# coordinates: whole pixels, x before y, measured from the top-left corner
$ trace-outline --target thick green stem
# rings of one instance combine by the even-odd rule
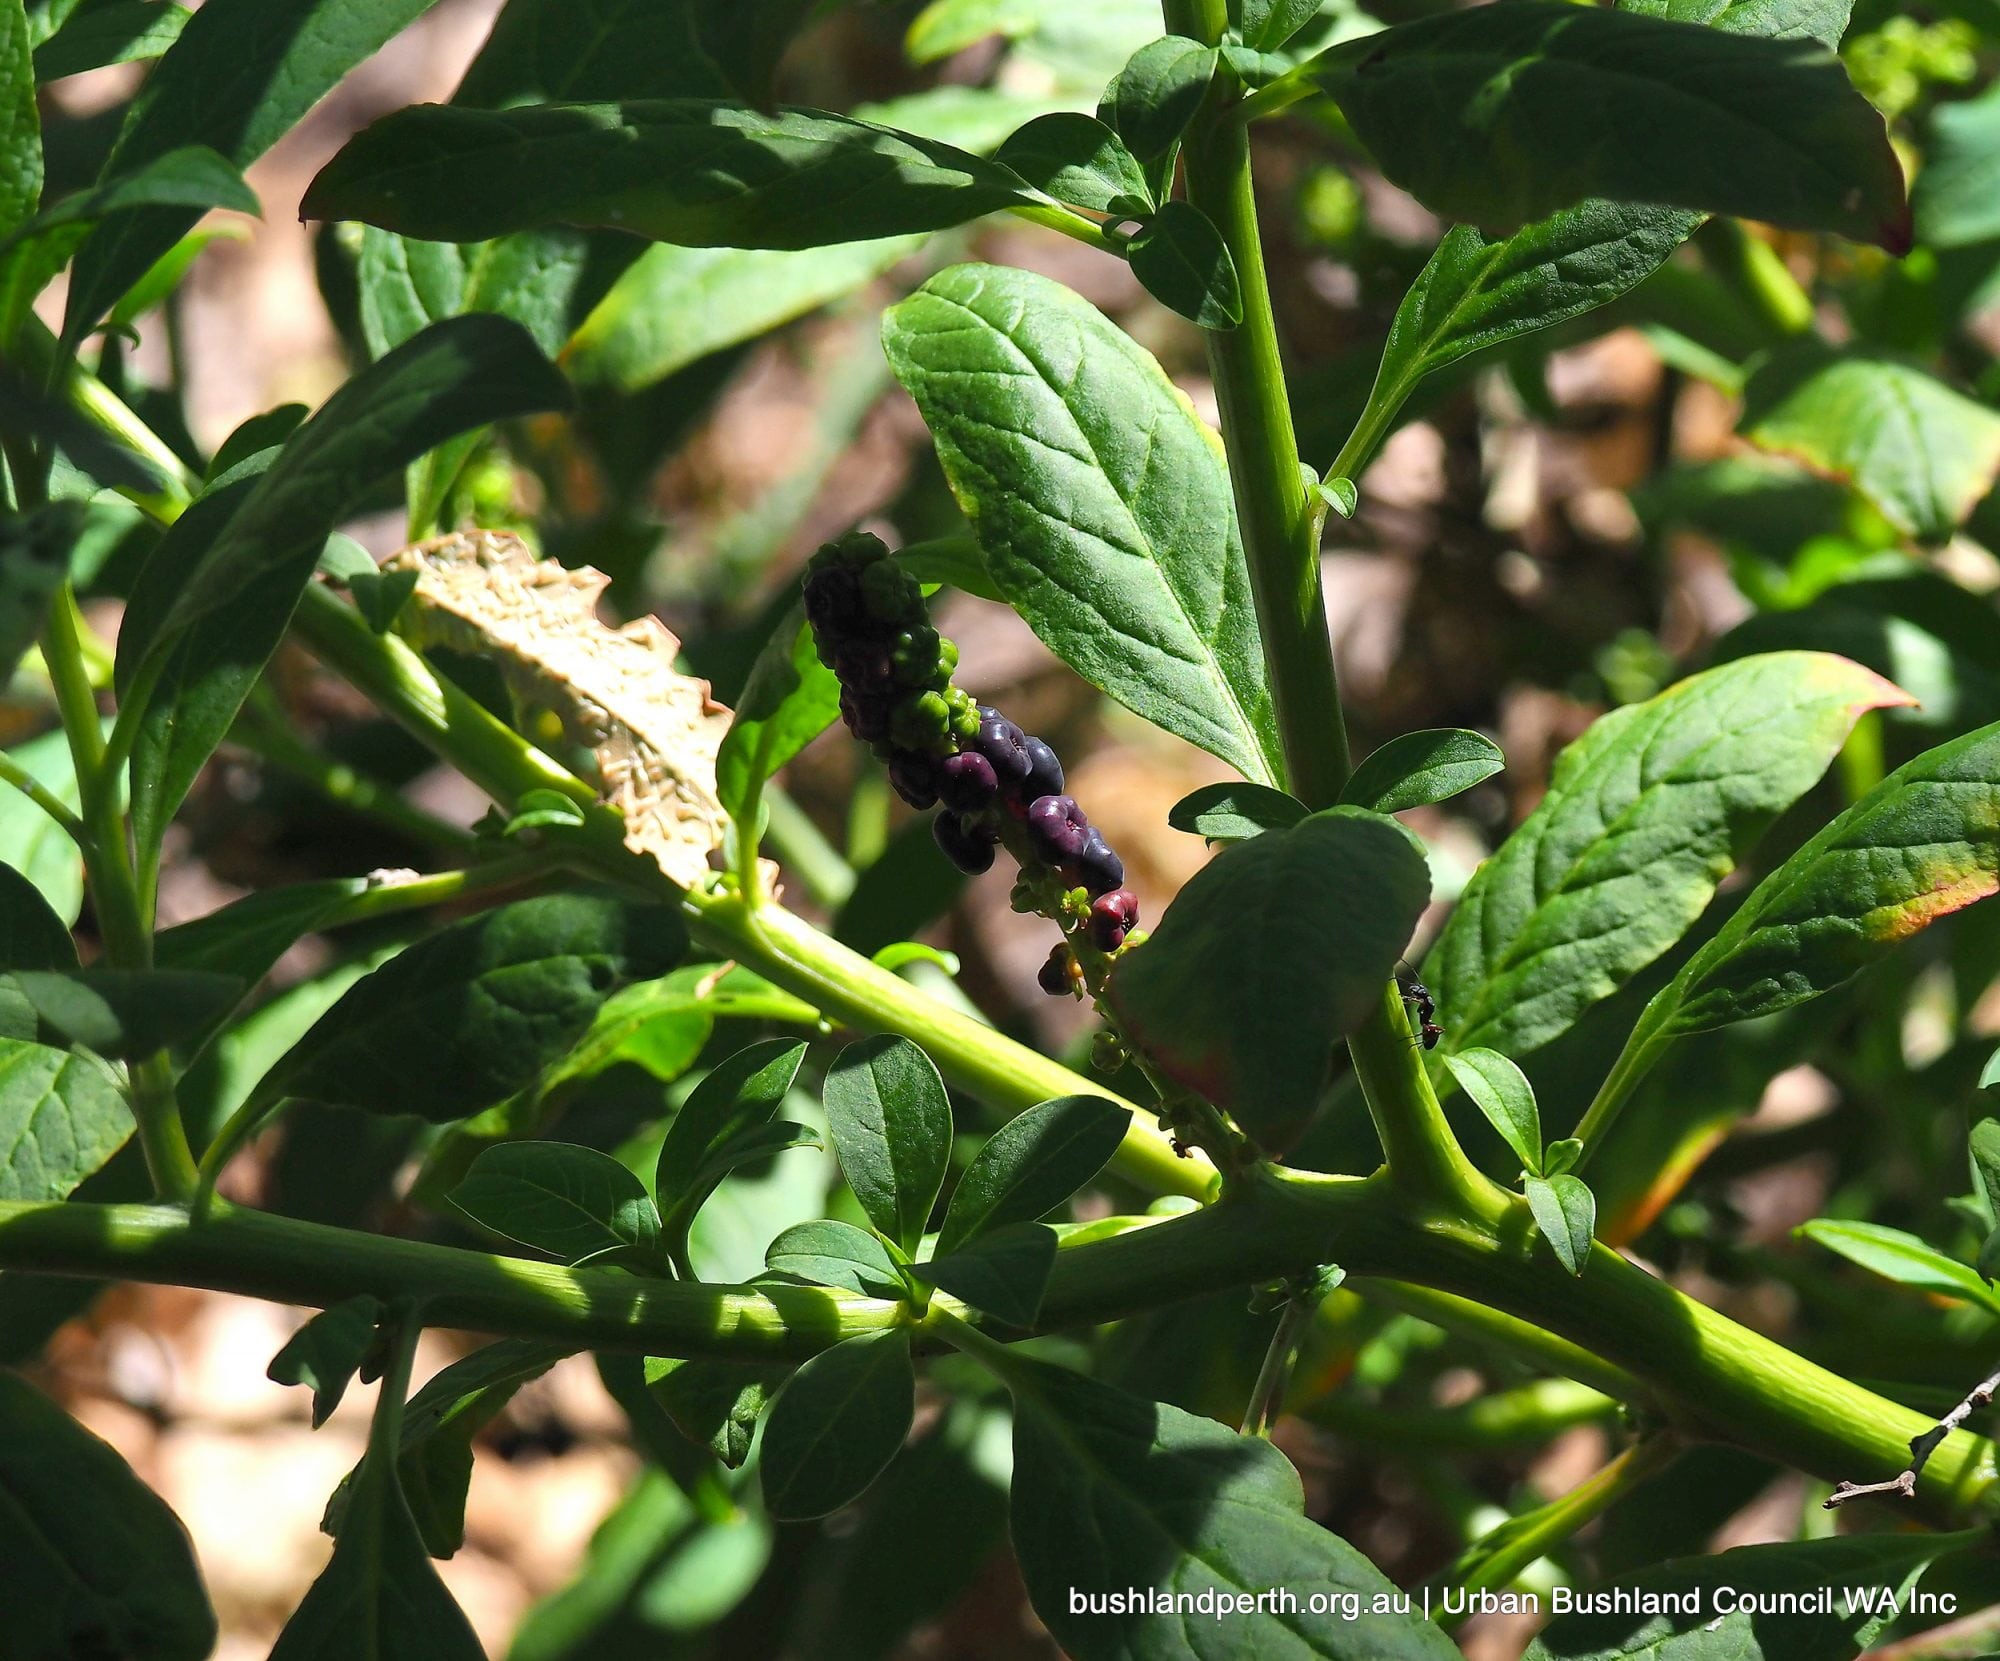
[[[1469,1216],[1495,1218],[1505,1211],[1509,1197],[1478,1170],[1459,1146],[1430,1082],[1417,1039],[1410,1030],[1399,986],[1392,980],[1384,985],[1381,1004],[1375,1016],[1350,1038],[1349,1047],[1360,1084],[1383,1147],[1392,1180],[1416,1202]]]
[[[1305,1411],[1309,1420],[1357,1445],[1379,1450],[1384,1444],[1407,1444],[1430,1455],[1442,1451],[1493,1453],[1545,1442],[1566,1429],[1610,1419],[1618,1409],[1617,1401],[1597,1389],[1563,1378],[1550,1378],[1475,1397],[1459,1406],[1380,1407],[1359,1399],[1351,1391],[1332,1395]]]

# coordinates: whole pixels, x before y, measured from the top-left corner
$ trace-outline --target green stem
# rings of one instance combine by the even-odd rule
[[[1496,1218],[1506,1210],[1509,1197],[1476,1168],[1460,1147],[1432,1087],[1417,1039],[1410,1030],[1400,988],[1393,979],[1385,984],[1377,1014],[1349,1038],[1349,1046],[1359,1082],[1384,1150],[1391,1179],[1414,1200],[1453,1214]]]
[[[796,878],[816,904],[836,911],[852,894],[856,881],[855,870],[786,791],[770,781],[763,787],[763,799],[769,811],[766,836],[786,875]]]
[[[81,847],[87,847],[87,837],[82,820],[63,802],[31,775],[4,754],[0,754],[0,781],[17,789],[52,819]]]
[[[1244,1434],[1268,1438],[1271,1428],[1283,1410],[1292,1373],[1293,1360],[1303,1333],[1318,1304],[1317,1298],[1296,1295],[1285,1302],[1249,1398],[1242,1428]]]
[[[1305,1415],[1323,1428],[1360,1445],[1408,1444],[1429,1454],[1441,1451],[1495,1453],[1545,1442],[1566,1429],[1607,1420],[1617,1411],[1617,1401],[1603,1392],[1565,1378],[1548,1378],[1473,1398],[1458,1407],[1382,1407],[1355,1399],[1351,1393],[1334,1394],[1309,1409]]]
[[[1045,205],[1039,204],[1014,206],[1008,210],[1015,217],[1045,227],[1100,251],[1124,257],[1125,239],[1108,230],[1106,226],[1066,207],[1051,202]]]
[[[1508,1520],[1468,1548],[1439,1579],[1439,1585],[1471,1591],[1507,1588],[1523,1570],[1608,1510],[1612,1505],[1665,1468],[1683,1450],[1671,1436],[1653,1436],[1632,1445],[1575,1488],[1551,1502]],[[1437,1618],[1447,1631],[1455,1629],[1472,1611],[1442,1612]]]

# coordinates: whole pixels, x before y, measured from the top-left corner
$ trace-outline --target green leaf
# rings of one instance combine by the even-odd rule
[[[1913,217],[1921,241],[1941,249],[1972,246],[2000,237],[2000,87],[1992,87],[1975,99],[1940,104],[1931,117],[1930,139],[1912,196]]]
[[[1101,1097],[1082,1095],[1053,1099],[1030,1108],[999,1128],[980,1150],[954,1189],[934,1255],[944,1257],[985,1233],[1008,1224],[1043,1218],[1096,1176],[1121,1143],[1131,1123],[1128,1111]]]
[[[18,1595],[9,1599],[6,1651],[11,1661],[74,1661],[85,1655],[115,1656],[138,1661],[205,1661],[219,1633],[187,1536],[179,1520],[113,1449],[13,1373],[0,1372],[0,1558]]]
[[[84,527],[84,507],[78,502],[58,501],[0,521],[0,688],[6,687],[43,626],[52,596],[70,573],[73,552]]]
[[[999,1320],[1021,1328],[1031,1328],[1037,1320],[1057,1249],[1056,1231],[1041,1223],[1017,1222],[994,1229],[949,1254],[941,1254],[915,1267],[918,1277]]]
[[[739,1469],[749,1456],[756,1424],[789,1372],[780,1364],[735,1362],[707,1359],[648,1358],[645,1363],[645,1379],[651,1394],[679,1430],[697,1445],[709,1447],[728,1468]]]
[[[1272,783],[1282,766],[1229,483],[1218,442],[1152,358],[1086,301],[1045,277],[990,266],[958,265],[938,274],[884,317],[884,344],[897,377],[915,398],[933,434],[947,479],[979,538],[996,585],[1048,646],[1080,675],[1154,723],[1206,749],[1257,782]]]
[[[163,970],[201,970],[231,976],[249,985],[259,981],[288,949],[354,897],[371,889],[368,877],[335,878],[256,891],[198,919],[161,931],[155,938],[155,960]]]
[[[1524,1192],[1535,1223],[1568,1273],[1580,1277],[1589,1259],[1596,1218],[1596,1202],[1590,1189],[1575,1175],[1561,1174],[1550,1177],[1528,1176],[1524,1183]]]
[[[154,850],[201,767],[223,737],[285,630],[329,532],[375,482],[466,427],[567,403],[566,386],[517,324],[477,315],[436,324],[348,382],[288,439],[278,457],[220,522],[201,522],[212,540],[168,533],[138,580],[120,639],[119,684],[129,689],[145,662],[163,661],[160,684],[141,724],[132,760],[132,804],[136,835],[143,849]]]
[[[1493,1049],[1473,1048],[1446,1057],[1446,1065],[1470,1098],[1518,1158],[1523,1168],[1531,1174],[1542,1174],[1542,1135],[1537,1104],[1531,1083],[1514,1063]]]
[[[12,252],[21,244],[63,227],[102,220],[113,214],[157,206],[227,209],[253,215],[261,211],[258,198],[245,182],[240,171],[212,149],[193,144],[147,160],[126,173],[108,176],[95,186],[68,195],[18,224],[0,242],[0,251]]]
[[[1774,353],[1759,365],[1746,384],[1740,431],[1759,448],[1795,457],[1819,472],[1847,479],[1901,531],[1929,544],[1947,540],[2000,477],[2000,416],[1909,363],[1866,349],[1803,344]]]
[[[0,235],[11,231],[34,214],[43,183],[43,156],[29,26],[22,0],[0,0]]]
[[[309,1387],[313,1394],[311,1424],[317,1430],[336,1409],[349,1383],[376,1346],[377,1330],[386,1309],[374,1296],[361,1295],[330,1306],[309,1319],[274,1356],[265,1375],[280,1385]]]
[[[1219,331],[1233,328],[1242,321],[1242,295],[1234,261],[1216,226],[1206,215],[1182,200],[1165,202],[1128,244],[1126,252],[1134,275],[1153,297],[1203,328]]]
[[[103,171],[107,178],[130,171],[134,165],[187,144],[205,145],[244,169],[295,124],[340,78],[428,8],[433,0],[207,0],[156,65],[132,108]],[[77,342],[196,220],[196,210],[158,207],[121,217],[99,227],[80,251],[72,271],[63,337]]]
[[[114,64],[158,58],[173,44],[192,14],[185,7],[149,0],[112,0],[78,11],[35,49],[33,63],[37,81],[47,82]]]
[[[1463,729],[1426,729],[1403,734],[1375,750],[1356,768],[1342,792],[1342,801],[1383,813],[1398,812],[1448,799],[1503,770],[1506,761],[1498,746],[1480,734]]]
[[[1896,688],[1846,660],[1815,653],[1780,653],[1744,659],[1692,676],[1651,699],[1604,715],[1558,758],[1545,798],[1472,879],[1424,968],[1452,1049],[1484,1046],[1518,1058],[1557,1036],[1681,937],[1764,828],[1815,781],[1865,710],[1906,701]]]
[[[1278,51],[1320,11],[1320,0],[1240,0],[1231,9],[1245,45],[1256,51],[1268,53]]]
[[[185,970],[115,970],[95,968],[52,971],[18,971],[0,975],[0,1026],[10,1037],[62,1046],[75,1044],[111,1059],[126,1060],[144,1057],[202,1034],[238,1001],[246,987],[237,977]]]
[[[685,952],[686,936],[674,906],[623,903],[594,895],[568,894],[526,899],[462,921],[423,939],[354,984],[263,1080],[267,1098],[302,1097],[384,1114],[411,1113],[437,1123],[459,1118],[511,1095],[532,1081],[584,1034],[602,1003],[623,986],[665,975]]]
[[[1836,56],[1808,39],[1772,40],[1619,11],[1572,7],[1555,0],[1510,0],[1509,5],[1438,14],[1337,45],[1304,65],[1300,77],[1331,96],[1389,178],[1442,215],[1475,223],[1517,225],[1594,196],[1733,215],[1803,229],[1834,231],[1902,253],[1911,243],[1901,171],[1881,119],[1850,83]]]
[[[715,1067],[690,1094],[669,1125],[658,1157],[655,1185],[667,1251],[677,1256],[683,1251],[695,1215],[735,1162],[728,1157],[730,1146],[746,1135],[769,1125],[792,1087],[807,1049],[802,1041],[773,1039],[746,1046]]]
[[[770,113],[702,100],[669,99],[484,111],[433,105],[398,110],[358,134],[310,183],[300,212],[305,219],[352,219],[427,239],[469,242],[558,225],[614,229],[682,245],[798,249],[941,229],[1043,198],[1008,170],[956,147],[838,115],[783,107]]]
[[[1901,1230],[1872,1223],[1821,1218],[1799,1225],[1795,1233],[1890,1281],[1917,1289],[1966,1300],[1984,1309],[2000,1314],[2000,1296],[1979,1272],[1931,1247],[1918,1237]]]
[[[1131,213],[1150,209],[1153,205],[1144,170],[1115,131],[1102,122],[1077,112],[1059,111],[1036,118],[1005,139],[993,158],[1054,199],[1100,213]]]
[[[433,1567],[402,1487],[396,1458],[382,1456],[372,1439],[370,1453],[351,1480],[332,1557],[287,1623],[272,1650],[270,1661],[483,1661],[484,1650]]]
[[[57,916],[37,887],[24,874],[6,865],[0,865],[0,967],[9,970],[67,970],[77,966],[77,955],[67,925]]]
[[[1974,1125],[1970,1134],[1969,1147],[1974,1171],[1989,1208],[1996,1217],[2000,1217],[2000,1120],[1985,1118]],[[1993,1072],[1993,1063],[1990,1059],[1986,1071]],[[1982,1074],[1982,1088],[1988,1087]]]
[[[774,1239],[766,1251],[765,1264],[771,1271],[822,1285],[842,1288],[870,1297],[900,1300],[908,1294],[902,1273],[882,1242],[874,1235],[853,1225],[829,1219],[797,1223]]]
[[[1915,757],[1847,809],[1760,883],[1717,933],[1648,1005],[1627,1049],[1651,1038],[1708,1030],[1794,1006],[1838,985],[1929,924],[1994,893],[2000,886],[2000,722]]]
[[[1142,161],[1158,161],[1175,145],[1200,106],[1217,67],[1216,50],[1184,36],[1170,34],[1141,46],[1120,72],[1116,80],[1115,111],[1117,132],[1131,153]]]
[[[845,1339],[808,1360],[785,1385],[765,1420],[760,1449],[760,1477],[767,1512],[778,1521],[798,1521],[829,1515],[860,1496],[897,1454],[908,1434],[914,1417],[914,1374],[909,1331],[900,1328]]]
[[[1667,1606],[1663,1614],[1565,1614],[1553,1620],[1529,1647],[1522,1661],[1846,1661],[1873,1643],[1931,1561],[1966,1544],[1964,1534],[1883,1532],[1865,1535],[1739,1547],[1714,1555],[1675,1561],[1619,1577],[1616,1588],[1634,1598],[1654,1594]],[[1787,1594],[1803,1599],[1832,1587],[1831,1609],[1774,1615],[1758,1612],[1766,1599]],[[1741,1594],[1733,1608],[1718,1613],[1714,1592],[1726,1586]],[[1850,1609],[1847,1588],[1866,1590]]]
[[[572,1265],[606,1259],[639,1269],[658,1268],[661,1224],[652,1200],[639,1178],[611,1156],[587,1147],[553,1142],[520,1142],[491,1147],[480,1154],[451,1197],[455,1207],[483,1228]]]
[[[800,605],[788,612],[756,658],[716,759],[717,798],[738,829],[756,825],[764,784],[797,753],[839,718],[840,685],[836,676],[820,662]]]
[[[1227,1110],[1267,1151],[1280,1152],[1301,1132],[1319,1103],[1335,1043],[1373,1013],[1429,899],[1429,869],[1420,844],[1396,822],[1353,807],[1338,807],[1225,849],[1181,889],[1147,942],[1117,960],[1107,993],[1128,1034],[1169,1077]]]
[[[1216,1617],[1161,1612],[1090,1609],[1088,1600],[1138,1587],[1193,1597],[1291,1590],[1300,1606],[1292,1614],[1254,1602],[1225,1616],[1228,1653],[1357,1661],[1456,1661],[1457,1648],[1430,1622],[1384,1612],[1397,1591],[1358,1550],[1305,1518],[1303,1487],[1289,1460],[1267,1440],[1239,1435],[1216,1422],[1038,1363],[1021,1361],[1006,1372],[1016,1405],[1010,1523],[1015,1552],[1032,1604],[1063,1652],[1077,1661],[1160,1661],[1187,1654],[1193,1633],[1216,1631]],[[1349,1593],[1357,1600],[1352,1619],[1341,1611]],[[1071,1592],[1083,1595],[1086,1611],[1074,1608]],[[1311,1613],[1315,1601],[1332,1612]]]
[[[928,1056],[907,1038],[880,1036],[849,1043],[829,1070],[822,1090],[831,1136],[844,1176],[874,1227],[910,1254],[923,1234],[948,1166],[953,1120],[942,1080]]]
[[[67,925],[80,915],[83,895],[82,855],[69,834],[40,808],[12,786],[0,782],[0,861],[26,877]],[[79,809],[79,796],[69,745],[64,732],[52,731],[6,752],[7,758],[71,810]]]
[[[596,0],[581,6],[574,0],[510,0],[453,96],[456,104],[487,108],[622,96],[665,95],[727,99],[735,92],[724,68],[708,51],[699,20],[707,0]]]
[[[1738,33],[1782,39],[1807,39],[1836,51],[1849,24],[1854,0],[1619,0],[1619,10],[1653,17],[1705,25]]]
[[[1169,813],[1169,826],[1217,842],[1238,841],[1297,824],[1310,815],[1307,807],[1285,792],[1263,785],[1240,782],[1222,782],[1197,789],[1177,802]]]
[[[105,1063],[92,1057],[0,1037],[0,1200],[50,1201],[63,1199],[121,1148],[132,1134],[133,1121],[117,1080]]]

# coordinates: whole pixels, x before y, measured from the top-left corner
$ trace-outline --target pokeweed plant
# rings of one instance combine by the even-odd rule
[[[1624,1405],[1631,1445],[1577,1493],[1467,1534],[1451,1583],[1498,1592],[1695,1447],[1715,1443],[1898,1502],[1925,1529],[1810,1538],[1639,1571],[1637,1588],[1912,1586],[1936,1564],[1979,1586],[1978,1532],[2000,1502],[1990,1444],[1961,1427],[1993,1380],[1933,1420],[1749,1329],[1623,1255],[1743,1108],[1700,1100],[1702,1041],[1830,994],[2000,885],[2000,724],[1982,725],[1970,668],[1931,745],[1872,777],[1858,722],[1911,708],[1898,662],[1953,657],[1971,630],[1861,562],[1758,617],[1717,661],[1594,722],[1419,952],[1433,863],[1401,813],[1453,799],[1501,767],[1492,741],[1458,728],[1404,733],[1353,764],[1320,579],[1325,520],[1355,514],[1367,463],[1433,378],[1616,303],[1637,308],[1669,361],[1741,395],[1744,438],[1845,482],[1891,548],[1934,549],[1973,517],[2000,467],[1992,362],[1947,325],[1968,291],[1952,254],[1993,247],[1991,96],[1939,110],[1912,209],[1885,122],[1842,68],[1843,0],[1488,4],[1390,22],[1305,0],[1166,0],[1160,25],[940,0],[914,20],[911,56],[929,62],[995,32],[1118,41],[1109,83],[1029,96],[951,88],[843,113],[773,102],[773,68],[818,9],[800,0],[509,0],[453,101],[393,111],[343,146],[293,207],[321,223],[324,284],[361,365],[321,407],[260,414],[205,457],[140,407],[121,336],[187,269],[204,209],[256,207],[241,172],[428,0],[209,0],[201,8],[0,0],[0,417],[10,509],[0,554],[0,646],[61,728],[1,757],[0,1288],[20,1361],[105,1278],[208,1286],[321,1308],[271,1365],[327,1415],[355,1374],[382,1380],[366,1453],[327,1511],[334,1554],[273,1654],[447,1658],[480,1653],[432,1564],[463,1542],[472,1437],[560,1357],[590,1350],[653,1465],[571,1598],[538,1609],[514,1653],[576,1654],[639,1589],[620,1555],[701,1546],[716,1619],[760,1582],[779,1522],[928,1484],[943,1552],[978,1553],[935,1496],[969,1481],[966,1425],[1012,1423],[1008,1524],[1028,1598],[1073,1656],[1452,1654],[1444,1623],[1318,1521],[1269,1427],[1292,1397],[1294,1353],[1380,1299],[1526,1368],[1524,1438]],[[914,260],[922,275],[882,316],[882,360],[922,413],[964,530],[895,550],[865,531],[831,540],[772,612],[731,714],[655,622],[600,622],[603,576],[543,558],[495,484],[600,411]],[[839,720],[964,872],[1014,866],[1013,905],[1053,929],[1041,990],[1092,1006],[1097,1072],[1074,1072],[897,972],[925,948],[861,954],[787,909],[781,768]],[[290,638],[494,799],[471,829],[419,821],[439,868],[278,886],[171,929],[157,926],[163,849],[191,788],[227,739],[356,792],[284,724],[271,664]],[[10,1377],[0,1427],[9,1655],[203,1656],[216,1630],[182,1531],[110,1449]],[[1352,428],[1325,456],[1301,452],[1260,238],[1251,135],[1277,119],[1328,132],[1450,225],[1402,299]],[[925,591],[943,582],[1005,603],[1083,680],[1232,771],[1170,816],[1219,851],[1171,900],[1139,893],[1050,746],[981,698],[982,666],[936,632]],[[1081,1350],[1035,1341],[1249,1290],[1273,1329],[1236,1428],[1078,1367]],[[1099,308],[1044,274],[968,259],[965,228],[998,215],[1072,238],[1203,332],[1220,428]],[[1564,1615],[1535,1639],[1535,1656],[1846,1657],[1890,1629],[1893,1605],[1788,1625],[1696,1604],[1645,1623]],[[326,1163],[415,1163],[416,1238],[253,1207],[217,1192],[253,1137],[342,1134]],[[37,82],[156,59],[89,178],[41,137]],[[1986,1269],[1851,1218],[1806,1231],[1869,1269],[1992,1310]],[[551,1137],[616,1065],[649,1077],[649,1121],[609,1148]],[[388,922],[387,950],[271,1001],[265,976],[295,941]],[[1549,1140],[1528,1068],[1587,1029],[1596,1086],[1571,1135]],[[337,532],[401,475],[412,545],[380,566]],[[495,1335],[411,1393],[414,1343],[426,1325]],[[1838,756],[1849,802],[1760,862]],[[1822,262],[1818,298],[1741,218],[1785,229]],[[1460,1090],[1508,1153],[1469,1155],[1446,1105]],[[1329,1175],[1312,1151],[1329,1124],[1380,1143]],[[1980,1230],[1993,1228],[1991,1120],[1973,1138]],[[863,1588],[922,1530],[864,1537]],[[771,1230],[745,1198],[797,1171]],[[78,607],[125,601],[114,650]],[[1873,603],[1900,620],[1895,642],[1853,626]],[[1094,1184],[1128,1207],[1064,1214]],[[948,1425],[914,1434],[920,1387]]]

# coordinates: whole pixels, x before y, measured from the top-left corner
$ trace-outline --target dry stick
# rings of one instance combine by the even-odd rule
[[[1909,1467],[1891,1479],[1869,1484],[1856,1484],[1841,1480],[1824,1503],[1824,1508],[1832,1509],[1856,1499],[1877,1495],[1895,1494],[1904,1497],[1913,1497],[1918,1476],[1934,1450],[1976,1411],[1990,1404],[2000,1392],[2000,1370],[1995,1370],[1932,1427],[1910,1441],[1911,1461]]]

